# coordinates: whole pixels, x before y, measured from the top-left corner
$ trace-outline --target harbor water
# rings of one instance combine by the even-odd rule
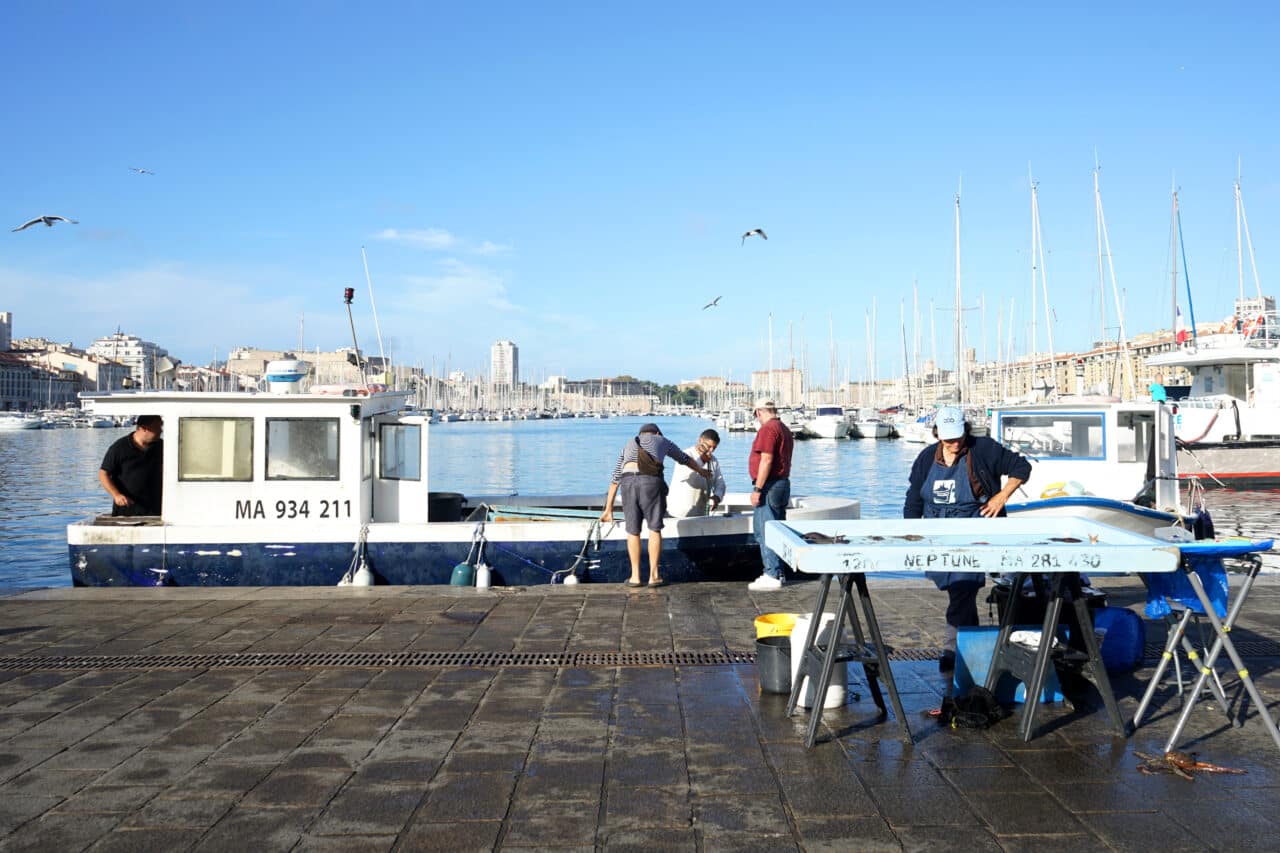
[[[108,446],[128,429],[60,429],[0,432],[0,587],[70,586],[65,529],[67,523],[110,510],[110,502],[97,481],[97,469]],[[433,425],[430,432],[429,489],[491,495],[599,494],[602,501],[613,466],[624,443],[648,417],[452,423]],[[863,517],[900,517],[909,468],[921,445],[894,440],[814,440],[796,442],[792,477],[793,493],[847,496],[861,500]],[[1220,536],[1241,535],[1265,539],[1280,534],[1280,491],[1239,492],[1209,491],[1205,495]],[[719,457],[730,492],[748,492],[747,459],[754,434],[721,432]],[[690,447],[711,421],[689,417],[656,418],[664,435],[682,447]],[[1280,556],[1268,555],[1268,568],[1280,570]]]

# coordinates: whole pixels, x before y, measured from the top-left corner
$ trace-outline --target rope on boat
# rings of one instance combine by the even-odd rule
[[[570,576],[581,578],[580,570],[587,570],[599,567],[599,559],[587,559],[587,553],[594,540],[596,550],[599,549],[602,538],[600,521],[597,517],[590,525],[581,547],[572,564],[564,569],[552,570],[528,559],[497,542],[487,543],[498,551],[550,576],[550,583],[563,583],[566,578]]]
[[[1180,445],[1198,442],[1204,439],[1212,429],[1222,409],[1215,409],[1211,418],[1205,429],[1200,435],[1195,438],[1186,440],[1180,439],[1177,440]]]
[[[369,529],[368,524],[362,524],[353,547],[353,556],[347,571],[337,584],[339,586],[373,586],[373,576],[367,565],[367,540]]]
[[[1200,466],[1201,470],[1221,488],[1229,488],[1223,482],[1212,473],[1190,448],[1184,445],[1180,445],[1179,449],[1185,452]]]

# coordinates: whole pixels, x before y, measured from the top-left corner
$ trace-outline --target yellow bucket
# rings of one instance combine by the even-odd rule
[[[789,636],[794,628],[798,615],[793,613],[772,613],[758,616],[754,621],[757,633],[757,639],[774,636]]]

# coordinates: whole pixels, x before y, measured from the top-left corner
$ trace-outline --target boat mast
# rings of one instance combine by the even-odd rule
[[[1176,185],[1172,191],[1171,239],[1172,253],[1172,281],[1173,323],[1172,327],[1175,346],[1176,349],[1182,343],[1178,339],[1178,329],[1177,276],[1178,222],[1178,205]]]
[[[956,378],[957,402],[963,406],[965,399],[965,379],[963,361],[962,311],[961,290],[960,225],[960,212],[961,192],[959,187],[955,199],[955,215],[954,220],[955,242],[955,325]]]
[[[1055,391],[1058,385],[1056,370],[1056,351],[1053,338],[1052,325],[1052,314],[1049,302],[1047,288],[1047,274],[1038,205],[1038,195],[1037,186],[1033,181],[1032,186],[1032,201],[1033,223],[1035,242],[1034,252],[1038,253],[1039,271],[1042,301],[1046,325],[1046,332],[1049,350],[1049,377],[1052,381],[1052,386]],[[1046,395],[1050,389],[1046,386]]]
[[[1240,167],[1238,161],[1238,174],[1235,191],[1237,210],[1237,244],[1238,264],[1240,268],[1240,298],[1243,299],[1243,272],[1240,247],[1241,223],[1243,227],[1243,234],[1250,258],[1251,268],[1255,282],[1255,289],[1256,295],[1260,301],[1262,297],[1260,282],[1254,250],[1249,230],[1246,213],[1243,202],[1240,179]]]
[[[1093,181],[1095,200],[1095,225],[1096,237],[1099,295],[1100,323],[1100,335],[1099,340],[1103,343],[1105,352],[1106,332],[1106,295],[1103,262],[1103,249],[1101,207],[1099,184],[1099,174],[1100,168],[1096,149],[1095,151],[1095,168],[1093,174]]]
[[[1129,399],[1134,399],[1136,393],[1134,373],[1130,358],[1124,321],[1124,313],[1114,269],[1114,265],[1109,245],[1109,237],[1100,195],[1098,170],[1095,166],[1095,207],[1097,227],[1101,236],[1099,262],[1101,266],[1101,253],[1105,251],[1118,320],[1118,331],[1120,352],[1122,360],[1121,380],[1125,385]],[[1105,308],[1103,316],[1105,321]]]
[[[383,382],[389,381],[386,358],[380,328],[369,271],[365,247],[361,246],[361,251],[365,274],[371,302],[371,309],[375,324],[375,330],[378,338],[380,359],[380,366],[383,373]]]
[[[910,363],[908,357],[907,341],[905,323],[905,299],[900,299],[900,324],[904,373],[904,387],[906,398],[906,404],[909,409],[912,405]]]

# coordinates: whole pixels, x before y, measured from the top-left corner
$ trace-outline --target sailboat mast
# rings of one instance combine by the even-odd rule
[[[768,395],[771,400],[777,400],[774,388],[774,370],[772,313],[770,312],[768,316],[768,366],[769,370]]]
[[[1234,186],[1237,251],[1239,300],[1243,301],[1243,259],[1241,225],[1241,208],[1240,161],[1238,160],[1237,180]]]
[[[369,291],[371,308],[375,324],[375,329],[378,340],[380,359],[380,366],[383,373],[383,380],[387,382],[387,364],[376,307],[367,260],[366,252],[364,246],[361,247],[362,260],[366,277],[367,286]]]
[[[1171,284],[1173,309],[1173,321],[1172,328],[1175,347],[1179,344],[1178,337],[1177,320],[1178,316],[1177,287],[1178,223],[1178,204],[1176,185],[1172,192],[1171,240],[1172,252],[1172,280]]]
[[[961,194],[959,190],[955,197],[955,220],[954,224],[955,238],[955,331],[957,398],[958,403],[963,404],[965,400],[965,374],[963,362],[963,354],[961,280],[960,238],[960,208]]]
[[[1039,369],[1037,341],[1037,316],[1036,311],[1038,303],[1037,290],[1038,276],[1037,257],[1037,234],[1035,216],[1036,199],[1034,182],[1031,178],[1029,169],[1029,180],[1031,191],[1031,244],[1030,249],[1031,271],[1031,326],[1030,343],[1031,365],[1031,392],[1035,391],[1037,374]]]
[[[1095,167],[1093,175],[1093,182],[1095,198],[1095,228],[1096,232],[1100,320],[1100,334],[1099,339],[1105,346],[1106,336],[1106,296],[1103,261],[1103,249],[1101,207],[1099,180],[1099,166],[1095,152]]]

